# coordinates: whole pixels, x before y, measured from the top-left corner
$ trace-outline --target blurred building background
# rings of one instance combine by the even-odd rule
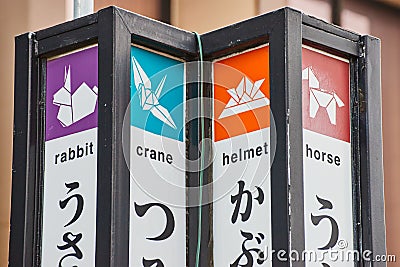
[[[200,1],[192,0],[91,0],[94,12],[109,5],[115,5],[171,24],[183,29],[202,33],[248,18],[286,6],[290,6],[306,13],[323,19],[359,33],[372,35],[378,37],[382,40],[382,89],[385,187],[387,243],[388,254],[397,254],[397,261],[400,261],[400,228],[397,224],[400,220],[400,163],[400,103],[400,22],[400,0],[204,0]],[[0,254],[0,266],[7,266],[8,254],[9,221],[11,192],[11,171],[13,116],[13,110],[18,108],[13,106],[14,54],[14,36],[29,31],[34,31],[73,19],[74,15],[74,0],[14,0],[0,2],[0,76],[2,97],[0,97]],[[388,266],[396,266],[395,262]]]

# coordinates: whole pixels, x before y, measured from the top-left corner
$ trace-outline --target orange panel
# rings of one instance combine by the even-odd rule
[[[269,104],[253,105],[245,100],[241,101],[239,99],[242,95],[240,92],[240,82],[246,83],[246,76],[253,86],[247,86],[247,92],[254,94],[253,90],[257,90],[257,84],[262,84],[259,88],[265,98],[260,98],[260,94],[254,96],[254,100],[269,101],[270,96],[269,73],[269,47],[267,46],[214,62],[214,122],[215,132],[214,140],[218,141],[265,128],[270,127],[270,108]],[[229,107],[228,103],[233,97],[227,91],[231,89],[238,91],[237,103],[236,106],[243,106],[233,110],[236,114],[225,116],[222,113]]]

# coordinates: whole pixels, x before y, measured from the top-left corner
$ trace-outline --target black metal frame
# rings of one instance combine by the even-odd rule
[[[272,240],[272,249],[290,251],[290,250],[303,251],[305,247],[304,240],[303,162],[302,135],[302,115],[301,84],[301,71],[302,45],[305,44],[329,53],[349,59],[351,71],[351,99],[352,171],[353,181],[355,249],[360,251],[371,250],[374,255],[385,255],[386,251],[384,212],[381,121],[380,72],[380,41],[370,36],[362,36],[288,8],[280,10],[253,18],[203,35],[205,57],[210,60],[269,43],[270,47],[270,64],[271,112],[275,120],[275,131],[271,130],[271,140],[276,140],[276,154],[271,166]],[[304,266],[304,262],[283,262],[273,257],[273,266]],[[386,266],[386,263],[361,261],[355,265],[361,266]]]
[[[98,166],[96,240],[96,266],[128,266],[129,254],[129,171],[123,155],[122,138],[124,115],[130,99],[130,83],[129,62],[131,45],[136,44],[177,57],[187,62],[199,60],[198,45],[194,34],[170,26],[115,7],[110,7],[88,16],[34,33],[27,33],[16,38],[14,142],[11,223],[9,266],[40,266],[41,210],[43,137],[45,92],[44,83],[46,58],[98,43],[99,71],[98,129]],[[380,41],[374,38],[355,34],[288,8],[284,8],[202,35],[204,59],[210,61],[224,56],[268,43],[270,47],[270,57],[271,111],[274,115],[275,123],[271,140],[276,140],[276,154],[271,166],[272,243],[274,250],[304,250],[303,162],[302,125],[301,78],[301,65],[302,43],[349,59],[351,63],[352,140],[355,211],[355,221],[361,224],[356,229],[357,249],[362,250],[370,249],[376,255],[386,254],[383,197],[383,179],[380,87]],[[203,206],[201,256],[200,266],[213,266],[212,237],[212,204]],[[187,266],[194,266],[197,246],[198,207],[187,208]],[[188,159],[197,159],[199,155],[200,130],[198,120],[187,121],[187,134],[191,140],[186,143]],[[198,83],[193,82],[187,85],[187,99],[196,99],[200,95]],[[198,186],[198,173],[187,173],[187,187]],[[205,171],[204,184],[212,182],[212,166]],[[192,82],[198,74],[197,69],[189,69],[187,75]],[[211,96],[212,86],[208,83],[204,83],[204,96]],[[282,262],[273,257],[273,266],[290,266],[290,262]],[[206,119],[206,137],[211,135],[211,120]],[[187,106],[187,112],[198,113],[195,106]],[[205,198],[209,199],[213,192],[203,192]],[[304,266],[304,262],[292,262],[293,266]],[[189,195],[190,202],[196,201],[198,196]],[[211,74],[211,70],[205,69],[206,80]],[[373,266],[386,266],[386,263],[373,263]],[[365,261],[359,266],[372,266]]]
[[[12,201],[9,266],[40,266],[41,211],[42,171],[40,160],[43,154],[45,86],[46,58],[58,55],[97,43],[99,63],[99,88],[101,88],[98,101],[98,161],[103,163],[98,165],[96,236],[96,266],[128,266],[129,256],[129,189],[129,170],[124,159],[122,143],[122,129],[125,113],[130,101],[130,49],[132,44],[138,44],[182,59],[186,61],[197,60],[198,56],[197,45],[193,34],[115,7],[109,7],[94,14],[33,33],[27,33],[16,38],[16,59],[15,108],[14,143]],[[196,90],[197,84],[187,88],[191,94]],[[193,232],[198,227],[191,227]],[[198,218],[194,216],[194,221]]]
[[[33,252],[34,248],[35,233],[34,229],[35,213],[33,212],[36,187],[36,176],[30,174],[34,172],[36,168],[37,142],[37,116],[39,108],[37,104],[38,95],[37,82],[37,62],[34,55],[35,47],[33,34],[27,33],[16,38],[15,79],[15,107],[20,107],[14,111],[14,126],[13,161],[12,200],[11,218],[10,222],[11,228],[9,248],[10,252],[9,257],[9,262],[10,266],[30,266],[35,256]],[[18,112],[18,110],[24,110],[24,112]]]
[[[380,40],[370,36],[361,37],[362,55],[360,59],[359,73],[360,77],[360,117],[360,154],[361,202],[366,205],[362,210],[362,228],[363,250],[371,250],[373,256],[378,255],[386,255],[386,236],[385,227],[383,171],[382,122],[381,111],[382,107],[381,100],[381,83]],[[386,263],[367,263],[366,266],[386,266]]]
[[[276,129],[271,130],[271,140],[276,140],[276,144],[271,143],[271,147],[276,147],[275,157],[271,161],[271,187],[272,249],[276,251],[283,250],[288,252],[292,249],[303,251],[304,247],[303,188],[302,183],[303,164],[302,151],[302,111],[301,98],[295,88],[301,88],[301,12],[286,8],[254,18],[203,35],[204,45],[204,51],[207,59],[213,59],[269,43],[270,51],[270,79],[271,117],[273,113],[275,123],[270,125]],[[289,266],[289,262],[280,261],[275,252],[272,259],[273,266]],[[289,200],[289,183],[292,196]],[[289,153],[297,157],[289,157]],[[291,170],[289,175],[288,166]],[[291,228],[292,234],[288,233]],[[286,133],[296,133],[290,135]],[[291,217],[288,212],[292,212]]]

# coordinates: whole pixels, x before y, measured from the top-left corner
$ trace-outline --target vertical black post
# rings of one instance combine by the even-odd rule
[[[99,97],[98,134],[98,172],[97,215],[96,266],[128,266],[129,258],[129,188],[130,176],[127,164],[124,158],[122,138],[124,116],[130,102],[130,74],[129,69],[131,37],[119,13],[118,9],[111,7],[99,12],[99,66]],[[126,138],[125,143],[130,141]]]
[[[10,227],[9,258],[9,266],[33,266],[37,252],[35,249],[35,230],[34,228],[36,215],[34,211],[35,203],[35,192],[37,176],[36,160],[37,152],[37,124],[38,120],[37,116],[39,108],[37,80],[38,67],[35,55],[35,35],[32,33],[26,33],[15,38],[15,67],[14,122],[12,180],[12,195]]]
[[[99,93],[98,102],[98,168],[96,226],[96,254],[95,258],[96,266],[111,266],[111,245],[112,235],[111,231],[112,203],[112,133],[113,133],[112,120],[113,86],[113,66],[111,62],[113,61],[113,41],[112,37],[114,32],[114,10],[111,8],[99,11],[98,25],[101,30],[98,37],[98,47],[99,65],[98,69],[99,75],[99,90],[100,92],[104,89],[103,93]],[[105,162],[108,164],[100,164],[100,162]]]
[[[113,233],[112,238],[112,258],[114,259],[111,266],[129,266],[129,233],[130,199],[130,172],[127,164],[130,162],[129,153],[124,155],[123,146],[130,147],[130,138],[122,140],[124,118],[130,122],[130,113],[128,109],[131,97],[130,90],[130,70],[130,62],[131,35],[126,26],[123,18],[119,10],[114,8],[115,24],[113,39],[114,40],[113,59],[112,64],[114,71],[113,76],[114,84],[113,91],[114,97],[112,106],[113,111],[112,116],[113,132],[113,158],[112,195],[113,202],[112,203],[112,225],[111,232]]]
[[[302,103],[302,23],[302,14],[296,10],[287,9],[287,19],[286,17],[287,29],[286,57],[287,61],[286,70],[287,75],[286,79],[287,115],[287,121],[288,125],[287,134],[287,139],[288,169],[290,193],[289,198],[290,230],[290,251],[294,250],[300,253],[304,251],[305,247],[304,208],[303,168],[303,142]],[[304,262],[302,262],[300,256],[300,261],[291,262],[291,266],[304,266]]]
[[[270,48],[271,92],[271,114],[276,122],[272,126],[276,129],[271,131],[271,142],[275,142],[276,152],[272,162],[271,173],[272,241],[272,248],[276,251],[273,255],[273,266],[291,266],[288,254],[292,248],[302,252],[304,248],[303,181],[302,134],[301,61],[301,46],[302,42],[301,23],[301,13],[290,9],[283,9],[277,15],[281,17],[271,33]],[[286,254],[276,253],[281,250]],[[288,262],[281,259],[287,258]]]
[[[362,62],[360,67],[361,97],[360,128],[361,186],[362,209],[363,249],[372,251],[371,259],[377,255],[386,255],[385,221],[384,218],[384,197],[382,143],[381,93],[380,46],[380,40],[369,36],[363,36],[362,41],[364,50]],[[365,266],[386,266],[386,262],[365,262]]]
[[[187,84],[186,88],[187,96],[186,112],[189,119],[186,124],[187,130],[187,136],[186,145],[188,162],[195,162],[200,158],[198,147],[199,140],[199,134],[198,101],[198,84],[194,81],[198,81],[199,68],[195,68],[195,62],[192,63],[189,63],[191,67],[186,69],[186,78]],[[198,241],[198,207],[194,206],[196,202],[199,203],[199,194],[194,194],[194,190],[190,189],[191,188],[195,188],[199,186],[198,173],[193,171],[190,163],[185,166],[190,168],[186,175],[186,184],[189,189],[188,192],[187,198],[189,206],[187,209],[187,224],[186,228],[187,234],[187,266],[195,266]]]
[[[114,80],[114,86],[113,91],[114,95],[113,108],[113,151],[114,159],[112,164],[114,169],[112,192],[113,206],[112,205],[113,217],[113,221],[111,230],[114,235],[112,239],[113,244],[112,249],[112,257],[114,257],[113,266],[129,266],[129,236],[130,196],[130,172],[127,164],[130,163],[129,154],[124,154],[123,150],[123,146],[130,147],[130,139],[122,140],[124,118],[130,121],[130,112],[127,110],[130,102],[130,70],[130,59],[131,35],[126,26],[119,10],[115,8],[115,20],[114,47],[114,58],[112,63],[114,70],[113,78]]]
[[[204,64],[204,73],[203,80],[200,79],[200,62],[196,63],[192,61],[186,71],[187,91],[187,116],[190,120],[187,123],[188,130],[187,133],[187,156],[189,161],[187,175],[187,202],[189,206],[187,210],[187,266],[196,266],[196,261],[199,260],[199,266],[212,266],[212,212],[211,208],[212,192],[209,186],[204,186],[212,182],[212,167],[210,166],[204,169],[203,184],[200,184],[199,175],[199,169],[195,172],[195,168],[200,168],[200,159],[201,153],[203,153],[200,149],[201,124],[200,109],[202,104],[205,111],[204,118],[205,135],[204,138],[211,138],[211,126],[212,122],[210,113],[212,112],[211,101],[205,101],[202,103],[200,97],[200,88],[199,84],[203,82],[203,97],[208,100],[211,99],[212,89],[212,84],[205,82],[211,79],[211,64]],[[202,205],[199,201],[200,193],[200,187],[202,187],[202,202],[207,204]],[[210,149],[206,148],[205,162],[207,163]],[[199,222],[201,225],[201,230],[199,234]],[[201,221],[199,215],[200,208],[201,209]],[[199,162],[198,166],[194,165]]]
[[[270,70],[274,72],[270,76],[271,117],[275,123],[271,125],[271,146],[276,148],[275,158],[271,158],[271,205],[272,235],[272,248],[276,251],[282,250],[288,253],[289,249],[289,199],[289,193],[288,184],[289,176],[287,171],[288,161],[287,147],[288,147],[287,133],[288,129],[287,118],[287,114],[288,104],[286,100],[287,86],[287,68],[286,63],[288,42],[286,32],[287,23],[286,20],[286,12],[282,9],[279,14],[280,18],[279,23],[271,34],[270,39]],[[280,261],[275,253],[272,259],[272,266],[290,266],[289,262]]]
[[[359,81],[359,67],[360,62],[359,58],[350,58],[350,102],[351,134],[351,148],[352,152],[351,154],[352,174],[353,208],[353,218],[354,222],[353,225],[354,241],[353,250],[362,251],[362,220],[361,216],[362,210],[360,167],[360,107],[360,97],[358,81]],[[361,266],[358,261],[354,266]]]

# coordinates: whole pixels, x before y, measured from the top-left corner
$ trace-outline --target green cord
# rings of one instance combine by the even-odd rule
[[[198,229],[198,238],[196,254],[196,267],[200,267],[200,255],[201,241],[202,235],[201,237],[202,225],[202,188],[203,184],[204,166],[204,157],[205,145],[203,140],[205,135],[204,123],[203,96],[203,55],[202,44],[200,36],[197,32],[194,32],[195,36],[196,36],[199,48],[200,70],[200,107],[201,135],[200,140],[202,141],[201,148],[200,162],[199,185],[199,196]]]

